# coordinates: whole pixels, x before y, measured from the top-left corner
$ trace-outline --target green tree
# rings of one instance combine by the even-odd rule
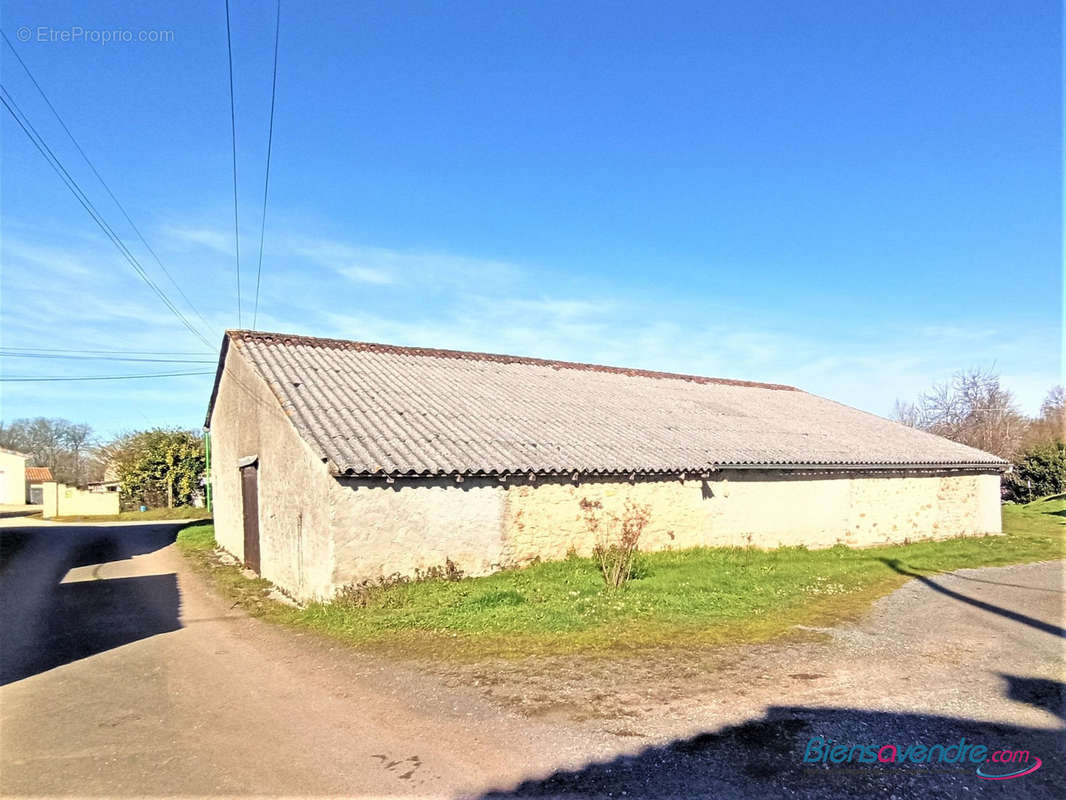
[[[1013,498],[1027,502],[1036,498],[1066,492],[1066,392],[1062,386],[1056,386],[1050,390],[1041,408],[1040,415],[1032,421],[1026,439],[1025,446],[1012,461],[1012,471],[1005,477],[1004,484]]]
[[[1066,445],[1061,441],[1048,441],[1030,446],[1015,459],[1011,471],[1005,478],[1005,484],[1013,497],[1026,503],[1040,497],[1059,494],[1066,492]]]
[[[111,461],[121,485],[121,496],[124,506],[172,507],[191,505],[193,493],[199,492],[206,465],[202,438],[194,432],[172,429],[154,429],[129,434],[108,446]]]

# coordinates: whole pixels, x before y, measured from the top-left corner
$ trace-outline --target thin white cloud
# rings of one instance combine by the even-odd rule
[[[336,269],[340,274],[355,282],[382,285],[390,284],[394,282],[393,277],[385,272],[368,267],[353,265],[341,266]]]
[[[401,285],[410,289],[419,289],[478,285],[498,285],[512,282],[524,274],[524,269],[507,261],[464,256],[427,249],[408,249],[367,246],[325,238],[291,236],[278,238],[276,247],[281,256],[298,257],[335,271],[353,281]]]
[[[80,279],[89,277],[94,273],[82,258],[66,249],[49,246],[45,246],[6,236],[2,246],[5,270],[15,271],[33,269],[36,281],[41,279],[41,269],[55,277]]]
[[[169,240],[170,244],[179,248],[200,247],[206,248],[229,257],[234,257],[234,242],[233,233],[207,227],[183,226],[174,226],[168,225],[161,228],[162,233]]]
[[[610,301],[593,301],[581,299],[542,297],[534,299],[522,298],[504,298],[478,297],[470,299],[496,311],[498,315],[513,317],[517,315],[533,318],[544,316],[565,320],[571,320],[599,316],[609,311],[614,303]]]

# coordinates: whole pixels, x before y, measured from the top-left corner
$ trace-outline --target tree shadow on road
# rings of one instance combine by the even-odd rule
[[[878,558],[884,563],[899,574],[911,577],[939,593],[977,608],[1029,626],[1060,638],[1066,638],[1066,630],[1060,626],[990,603],[970,597],[943,586],[925,575],[907,570],[898,559]]]
[[[74,558],[70,563],[68,568],[128,559],[137,556],[151,553],[170,545],[176,540],[178,528],[173,526],[144,525],[102,529],[86,526],[70,527],[64,526],[64,535],[76,536],[81,543]],[[113,531],[122,531],[114,536]]]
[[[1044,710],[1066,721],[1066,684],[1051,679],[1022,677],[1001,673],[1000,677],[1007,683],[1007,697],[1014,701],[1027,704]]]
[[[763,718],[575,769],[565,770],[481,795],[482,800],[504,800],[508,798],[717,798],[766,798],[971,797],[988,792],[1033,798],[1060,798],[1066,740],[1062,729],[1031,728],[935,715],[886,712],[847,708],[771,707]],[[990,753],[1000,750],[1027,751],[1029,760],[1021,765],[984,763],[982,769],[991,774],[1005,774],[1041,760],[1043,765],[1033,773],[1009,781],[986,780],[977,775],[977,763],[858,763],[804,763],[805,755],[817,756],[825,742],[842,745],[895,745],[900,755],[913,744],[953,746],[963,740],[970,745],[985,745]],[[1054,692],[1054,681],[1006,676],[1012,693],[1019,687],[1041,685],[1045,692]],[[814,737],[822,737],[813,751],[807,748]]]
[[[133,526],[105,528],[90,526],[52,526],[3,530],[6,540],[18,542],[11,550],[0,583],[0,686],[127,644],[180,628],[180,596],[175,573],[102,579],[92,574],[84,574],[82,580],[63,580],[73,568],[122,560],[155,551],[175,541],[175,527]]]
[[[33,539],[33,530],[22,528],[11,528],[7,529],[0,529],[0,572],[13,561],[15,556]]]
[[[6,643],[0,653],[0,686],[105,651],[158,634],[180,629],[177,575],[167,574],[62,583],[55,588],[50,605],[37,622],[43,627],[30,637],[19,636],[14,625],[4,624],[2,632]]]

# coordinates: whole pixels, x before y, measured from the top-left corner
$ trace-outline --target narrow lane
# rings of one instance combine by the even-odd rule
[[[173,546],[175,524],[124,526],[38,526],[0,575],[0,658],[4,685],[0,692],[0,777],[4,794],[211,795],[258,794],[319,795],[452,794],[483,779],[520,777],[522,763],[482,738],[468,714],[449,697],[436,695],[428,712],[405,702],[404,692],[382,691],[379,664],[357,665],[319,643],[273,629],[228,608],[191,575]]]

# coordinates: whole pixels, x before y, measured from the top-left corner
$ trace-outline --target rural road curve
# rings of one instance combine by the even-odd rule
[[[681,702],[666,715],[645,711],[630,723],[645,730],[641,738],[624,738],[594,719],[529,718],[463,681],[449,680],[250,619],[207,590],[172,545],[176,525],[36,525],[3,519],[4,530],[22,543],[0,571],[0,788],[4,795],[270,796],[715,797],[971,797],[994,791],[1020,797],[1060,797],[1065,780],[1063,757],[1063,562],[959,573],[911,583],[881,601],[864,621],[835,630],[829,643],[767,645],[750,649],[732,670],[699,678],[713,696]],[[803,748],[813,735],[851,743],[955,743],[959,738],[1029,750],[1044,760],[1039,771],[1006,783],[980,780],[969,767],[802,765]]]

